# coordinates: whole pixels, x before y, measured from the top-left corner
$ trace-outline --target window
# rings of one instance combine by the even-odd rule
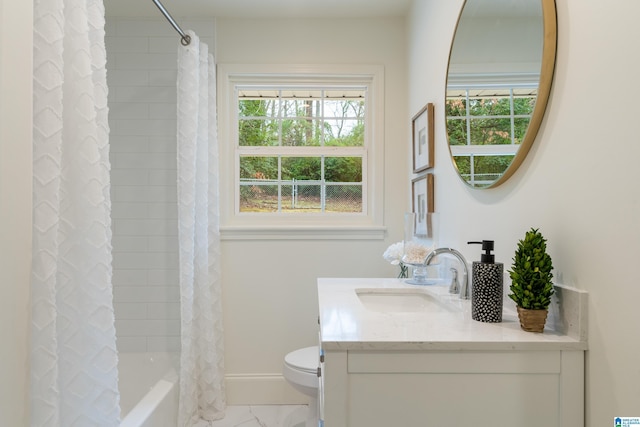
[[[236,88],[238,102],[238,134],[237,149],[239,160],[239,213],[363,213],[366,207],[363,203],[363,167],[366,163],[365,128],[366,106],[366,87],[337,87],[320,85],[311,87],[249,86],[240,86]]]
[[[447,130],[451,151],[461,176],[473,186],[480,186],[491,183],[501,176],[513,159],[527,131],[535,105],[538,89],[537,82],[517,81],[514,77],[512,82],[505,84],[498,84],[490,82],[461,82],[459,76],[454,76],[455,84],[448,84],[446,106]],[[503,78],[509,81],[508,76]]]
[[[372,67],[363,74],[362,67],[338,70],[334,67],[307,67],[302,71],[291,70],[275,72],[272,67],[262,66],[221,65],[219,75],[223,109],[220,113],[221,178],[232,184],[221,188],[222,228],[227,234],[247,228],[254,232],[258,229],[269,230],[268,235],[274,237],[273,231],[289,233],[295,230],[317,235],[314,230],[326,233],[328,229],[336,231],[325,236],[336,236],[349,229],[366,238],[381,238],[382,187],[381,138],[382,110],[382,68]],[[343,238],[354,238],[353,234],[346,233]]]

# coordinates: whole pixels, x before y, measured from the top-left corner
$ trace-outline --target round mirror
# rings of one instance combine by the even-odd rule
[[[556,48],[556,13],[554,0],[466,0],[459,18],[450,53],[446,92],[446,128],[452,160],[461,178],[473,188],[488,188],[497,186],[511,176],[522,162],[534,140],[543,117],[550,91],[554,68]]]

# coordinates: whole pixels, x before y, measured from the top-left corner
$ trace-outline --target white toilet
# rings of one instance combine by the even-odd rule
[[[319,380],[318,376],[319,358],[319,349],[317,345],[296,350],[287,354],[284,359],[283,374],[286,380],[297,390],[310,397],[308,416],[306,422],[306,427],[317,427],[319,419],[318,414],[318,394]]]

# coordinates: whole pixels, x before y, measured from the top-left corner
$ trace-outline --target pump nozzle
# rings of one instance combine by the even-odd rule
[[[481,263],[489,263],[493,264],[495,260],[495,256],[490,252],[494,250],[494,240],[483,240],[481,241],[471,241],[467,244],[478,244],[482,245],[482,250],[486,252],[481,255]]]

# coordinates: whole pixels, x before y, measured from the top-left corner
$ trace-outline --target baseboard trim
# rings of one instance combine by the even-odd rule
[[[256,405],[279,404],[283,405],[296,404],[308,404],[308,397],[294,389],[286,380],[282,375],[272,374],[259,375],[227,374],[225,377],[226,395],[227,405]]]

